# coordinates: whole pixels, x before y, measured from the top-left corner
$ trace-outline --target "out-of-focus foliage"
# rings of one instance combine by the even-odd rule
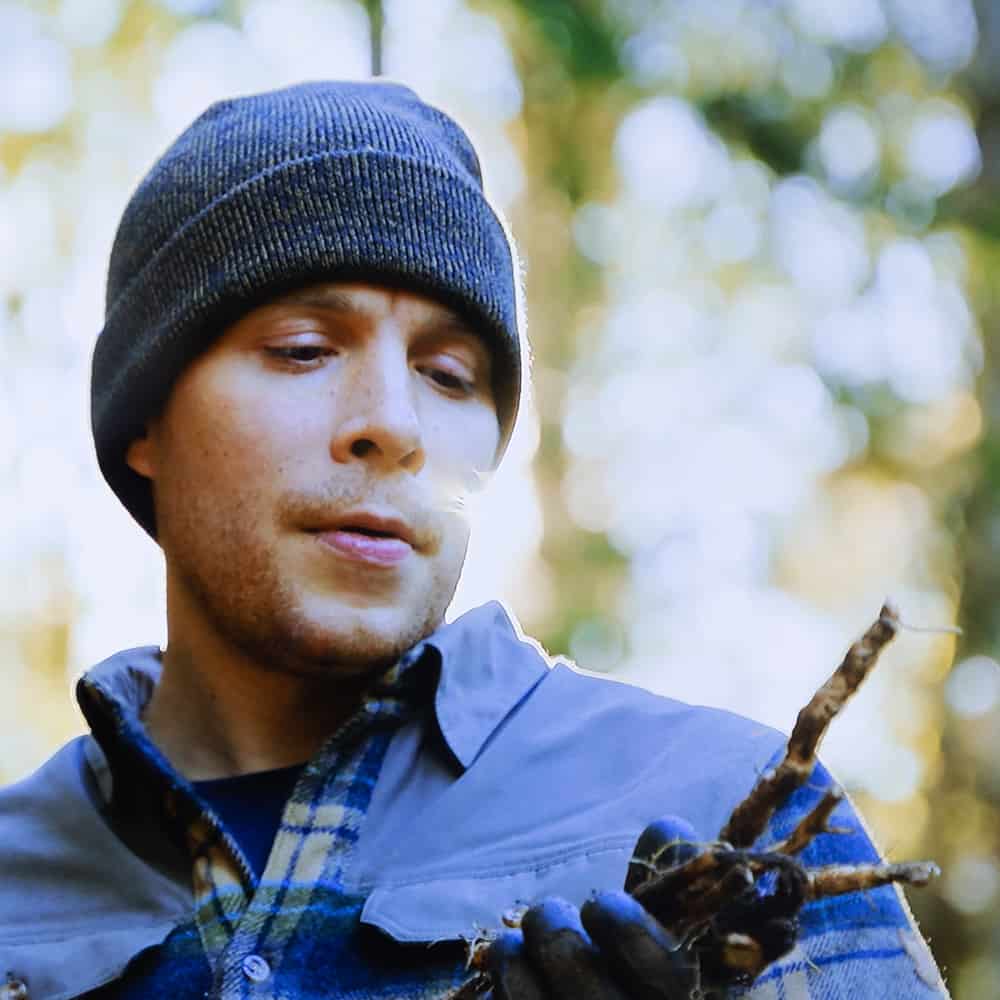
[[[162,563],[98,478],[88,435],[87,372],[113,230],[131,187],[176,132],[215,98],[309,78],[367,76],[373,62],[456,115],[474,132],[492,198],[510,220],[525,260],[536,391],[503,468],[475,514],[490,526],[476,536],[455,610],[500,595],[553,651],[679,698],[725,706],[784,728],[890,593],[913,625],[963,624],[965,636],[905,632],[827,740],[824,757],[851,789],[890,857],[934,856],[946,871],[939,885],[910,896],[958,1000],[996,996],[1000,937],[1000,612],[1000,530],[995,499],[1000,482],[1000,387],[992,365],[1000,220],[1000,4],[947,0],[908,4],[895,0],[715,0],[420,0],[57,0],[36,4],[0,0],[0,441],[4,506],[2,636],[8,697],[0,706],[0,779],[17,777],[78,728],[66,678],[120,647],[163,640]]]

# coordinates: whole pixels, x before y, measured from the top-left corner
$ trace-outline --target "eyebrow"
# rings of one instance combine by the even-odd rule
[[[283,297],[279,302],[292,303],[323,308],[346,314],[359,315],[364,311],[345,293],[330,288],[313,288],[299,291]]]
[[[366,311],[354,301],[351,296],[334,288],[317,287],[304,289],[287,295],[279,301],[329,310],[343,315],[357,317],[366,315]],[[482,333],[467,320],[453,310],[439,304],[436,313],[420,324],[420,332],[463,333],[478,339],[482,339]]]

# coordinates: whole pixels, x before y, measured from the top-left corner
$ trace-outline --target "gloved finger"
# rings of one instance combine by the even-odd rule
[[[547,994],[540,979],[533,970],[524,946],[523,934],[518,930],[507,930],[491,942],[487,950],[486,965],[493,986],[487,995],[495,1000],[546,1000]]]
[[[798,921],[786,919],[773,919],[763,924],[754,935],[757,939],[762,948],[764,965],[769,964],[787,953],[794,947],[798,934]]]
[[[698,837],[692,826],[678,816],[665,816],[646,827],[640,835],[629,866],[624,887],[627,893],[653,875],[653,866],[669,867],[687,860],[699,852]]]
[[[534,969],[542,974],[551,996],[560,1000],[627,1000],[627,994],[613,981],[595,947],[583,927],[577,908],[563,899],[551,897],[528,909],[521,922],[525,945]]]
[[[628,984],[628,993],[638,1000],[676,1000],[688,997],[694,982],[693,958],[679,946],[679,942],[649,914],[639,902],[625,892],[600,892],[585,903],[580,911],[583,926],[615,975],[617,981]]]

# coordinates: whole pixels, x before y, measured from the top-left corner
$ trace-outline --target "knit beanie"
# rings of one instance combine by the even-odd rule
[[[247,311],[293,289],[324,281],[367,281],[425,294],[460,313],[484,338],[493,356],[494,390],[502,438],[496,461],[502,456],[514,424],[520,393],[522,347],[518,329],[516,252],[485,196],[477,153],[459,124],[404,86],[383,81],[311,83],[215,103],[179,136],[141,182],[122,215],[110,258],[104,326],[97,340],[92,362],[91,417],[99,465],[109,485],[140,525],[156,538],[151,482],[131,470],[124,459],[129,445],[160,411],[183,368]]]

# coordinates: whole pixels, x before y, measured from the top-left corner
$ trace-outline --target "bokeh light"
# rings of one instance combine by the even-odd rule
[[[863,109],[849,106],[832,109],[825,117],[818,138],[818,152],[829,182],[836,188],[851,190],[871,180],[878,168],[880,153],[880,140],[875,126]]]
[[[16,2],[0,3],[0,37],[3,41],[3,57],[0,61],[0,131],[39,133],[57,127],[72,107],[73,93],[70,53],[65,44],[50,33],[41,15]]]
[[[984,912],[995,904],[1000,888],[1000,873],[994,860],[989,857],[967,855],[956,860],[949,870],[945,882],[945,890],[948,901],[957,909],[965,913],[973,914]]]
[[[949,705],[955,713],[964,718],[973,718],[986,715],[994,711],[1000,703],[1000,664],[988,656],[978,655],[969,658],[956,665],[949,676],[945,691]]]
[[[621,124],[616,140],[615,151],[624,182],[638,200],[670,209],[697,207],[713,197],[728,182],[728,157],[723,143],[709,132],[688,103],[679,98],[655,98],[631,112]]]
[[[920,112],[911,125],[905,152],[907,166],[914,178],[925,185],[936,195],[941,195],[958,185],[973,180],[981,166],[979,145],[971,123],[958,109],[943,102],[934,102]]]
[[[870,51],[883,41],[887,33],[888,24],[879,0],[846,0],[842,3],[834,4],[825,3],[821,0],[789,0],[790,11],[804,33],[826,43],[834,43],[858,51]]]

